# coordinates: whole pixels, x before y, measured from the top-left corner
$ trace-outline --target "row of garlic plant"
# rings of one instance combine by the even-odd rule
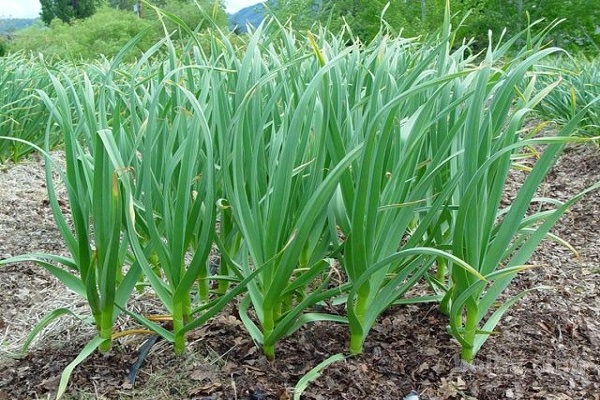
[[[19,140],[0,140],[0,162],[10,159],[15,162],[28,154],[33,150],[31,146],[24,142],[30,142],[42,147],[44,140],[44,130],[49,114],[41,99],[35,94],[35,88],[41,88],[51,91],[52,84],[44,66],[43,59],[28,57],[21,53],[13,53],[0,58],[0,131],[3,136],[9,136]],[[56,144],[60,139],[56,131],[51,136],[52,144]],[[66,63],[59,65],[60,69],[71,69]]]
[[[178,354],[185,350],[185,334],[210,318],[239,295],[238,312],[247,330],[269,359],[275,356],[275,343],[307,322],[322,320],[349,324],[351,353],[358,354],[378,316],[393,304],[421,301],[440,301],[440,309],[449,315],[449,330],[462,346],[462,358],[470,362],[517,295],[498,307],[497,300],[560,215],[571,205],[532,197],[552,163],[577,121],[573,120],[555,138],[521,138],[521,128],[527,113],[553,86],[536,92],[532,66],[556,49],[538,50],[542,35],[528,39],[528,46],[508,62],[504,58],[514,40],[490,49],[478,64],[466,45],[453,47],[448,14],[439,38],[425,42],[379,35],[370,45],[352,44],[323,30],[317,35],[300,35],[273,22],[261,26],[239,46],[219,30],[212,33],[209,48],[203,48],[194,33],[187,44],[177,48],[167,37],[129,67],[117,59],[92,66],[76,79],[50,72],[57,100],[39,91],[52,114],[48,133],[56,123],[64,134],[67,165],[64,175],[74,227],[67,225],[54,192],[50,162],[47,168],[51,205],[72,257],[31,255],[0,261],[4,263],[35,259],[88,301],[99,333],[75,363],[97,348],[109,350],[114,320],[122,310],[173,343]],[[514,159],[523,148],[536,144],[549,144],[511,206],[502,209],[501,196]],[[170,331],[149,318],[127,311],[127,300],[142,276],[174,320]],[[402,296],[424,277],[434,294],[410,299]],[[314,311],[326,300],[346,304],[344,316]],[[210,271],[209,252],[214,243],[222,253],[216,276]],[[556,209],[526,215],[532,200],[548,203]],[[345,279],[341,284],[330,278],[342,267]]]
[[[450,268],[441,310],[450,316],[449,331],[461,346],[461,358],[470,362],[495,328],[502,316],[527,290],[505,300],[500,300],[503,293],[517,273],[529,267],[527,262],[541,241],[548,238],[567,244],[550,233],[550,229],[571,205],[585,194],[598,188],[598,183],[563,204],[552,199],[536,197],[538,188],[550,170],[564,144],[590,140],[571,136],[578,124],[598,99],[590,99],[589,105],[573,116],[565,126],[550,137],[523,137],[522,128],[529,112],[554,90],[558,82],[551,83],[541,88],[536,87],[537,75],[530,73],[546,57],[560,50],[552,48],[540,50],[540,44],[550,26],[534,37],[527,35],[527,45],[500,68],[496,67],[519,36],[509,39],[506,44],[489,48],[476,74],[466,80],[470,87],[462,83],[457,91],[469,94],[452,128],[462,130],[460,152],[452,162],[455,169],[449,176],[461,176],[450,206],[454,210],[449,227],[451,253],[468,264],[486,279],[478,279],[463,268]],[[510,170],[514,167],[516,160],[526,156],[538,158],[509,207],[505,206],[502,201]],[[536,147],[544,149],[540,155],[528,150]]]
[[[112,135],[119,125],[119,100],[115,95],[112,67],[120,62],[117,57],[112,63],[106,62],[87,66],[87,72],[80,75],[69,71],[48,72],[51,83],[51,91],[44,88],[37,89],[37,95],[45,104],[50,116],[46,124],[44,149],[37,148],[45,154],[47,161],[45,165],[49,202],[56,223],[70,256],[60,256],[48,254],[28,254],[1,261],[1,265],[11,262],[33,261],[43,266],[71,290],[84,298],[89,305],[92,319],[98,334],[82,352],[88,355],[97,348],[104,352],[110,349],[114,323],[122,308],[124,308],[138,280],[140,268],[137,263],[127,263],[129,246],[122,238],[124,234],[125,202],[118,176],[127,171],[116,166],[105,143],[116,140]],[[57,129],[62,133],[66,166],[64,171],[56,166],[49,153],[52,135]],[[36,334],[54,318],[70,312],[66,309],[58,309],[42,320],[32,333]],[[69,207],[69,216],[63,212],[57,188],[65,186]],[[53,178],[56,171],[60,176],[60,183]]]
[[[539,79],[538,87],[542,87],[560,79],[560,85],[541,101],[536,108],[542,118],[564,125],[585,108],[586,110],[577,128],[578,134],[594,137],[600,136],[600,106],[597,102],[590,107],[586,107],[600,92],[600,55],[585,56],[581,54],[574,57],[564,54],[544,60]]]

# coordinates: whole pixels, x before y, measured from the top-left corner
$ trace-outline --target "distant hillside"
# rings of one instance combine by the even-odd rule
[[[0,34],[4,34],[28,27],[37,21],[39,19],[24,19],[11,18],[7,19],[0,19]]]
[[[253,26],[258,26],[262,21],[266,13],[266,10],[262,2],[254,5],[244,8],[233,14],[229,15],[229,25],[231,29],[237,27],[237,32],[246,32],[246,25],[249,24]]]

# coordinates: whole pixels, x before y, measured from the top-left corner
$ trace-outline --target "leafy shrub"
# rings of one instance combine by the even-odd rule
[[[75,22],[69,25],[57,19],[53,20],[48,28],[36,26],[27,29],[17,34],[14,43],[14,48],[34,53],[41,53],[50,58],[55,57],[63,59],[93,59],[103,55],[108,58],[114,56],[132,37],[152,27],[151,22],[139,19],[136,15],[128,11],[118,10],[102,6],[91,18]],[[150,47],[154,40],[154,35],[149,34],[137,44],[138,54]],[[136,53],[131,51],[130,57],[134,57]]]

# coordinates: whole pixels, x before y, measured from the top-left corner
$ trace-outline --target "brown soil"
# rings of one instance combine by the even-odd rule
[[[438,313],[434,305],[414,305],[394,308],[383,315],[368,338],[363,355],[330,365],[305,391],[303,399],[401,399],[414,389],[424,399],[600,399],[600,304],[599,293],[600,257],[600,192],[595,192],[582,199],[553,231],[578,249],[579,258],[556,244],[544,243],[532,261],[539,266],[520,275],[511,286],[510,293],[543,285],[553,288],[533,292],[516,304],[500,323],[500,332],[485,344],[473,366],[466,367],[457,361],[458,347],[445,332],[446,318]],[[93,355],[74,371],[67,397],[74,399],[290,399],[296,383],[307,371],[329,356],[346,350],[348,335],[344,326],[315,322],[278,344],[276,362],[268,363],[234,316],[223,314],[189,335],[189,352],[181,357],[174,357],[170,344],[160,341],[153,346],[133,388],[127,384],[127,374],[145,338],[132,336],[118,340],[109,356]],[[43,315],[57,307],[69,307],[77,313],[86,313],[85,303],[64,288],[41,268],[29,264],[0,268],[0,400],[47,398],[56,391],[60,373],[93,335],[93,329],[72,318],[62,318],[44,330],[24,356],[18,350],[31,328]],[[0,168],[0,258],[35,251],[65,253],[61,238],[56,232],[46,197],[42,161],[34,156],[32,160]],[[542,189],[545,195],[563,199],[600,180],[600,155],[594,146],[569,148],[558,162]]]

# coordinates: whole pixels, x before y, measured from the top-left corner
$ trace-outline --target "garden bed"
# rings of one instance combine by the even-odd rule
[[[303,395],[304,399],[400,399],[413,389],[419,392],[422,399],[600,399],[600,215],[600,192],[593,192],[575,205],[552,231],[578,249],[579,258],[559,245],[545,242],[532,259],[538,266],[519,275],[512,284],[510,293],[543,285],[552,288],[532,292],[514,306],[499,324],[499,333],[486,342],[473,366],[466,367],[458,361],[459,348],[445,331],[446,317],[438,313],[435,305],[425,304],[392,308],[382,316],[366,341],[364,354],[329,366],[319,379],[311,383]],[[296,383],[305,373],[332,354],[346,351],[348,340],[347,327],[316,322],[277,344],[277,360],[269,364],[246,333],[233,310],[229,309],[189,335],[188,352],[182,357],[176,357],[167,342],[160,341],[152,348],[133,388],[127,381],[128,371],[146,337],[132,336],[118,340],[108,356],[94,355],[77,368],[72,376],[67,398],[150,399],[289,399]],[[45,398],[56,389],[62,371],[94,334],[94,329],[66,316],[54,323],[40,335],[26,355],[18,355],[19,347],[34,324],[46,313],[58,307],[68,307],[78,312],[86,312],[85,304],[42,269],[31,264],[0,268],[0,400]],[[0,258],[37,251],[58,254],[64,251],[46,199],[43,160],[34,155],[31,160],[15,165],[4,165],[0,171]],[[567,148],[541,189],[545,195],[563,200],[600,179],[600,154],[592,145]]]

